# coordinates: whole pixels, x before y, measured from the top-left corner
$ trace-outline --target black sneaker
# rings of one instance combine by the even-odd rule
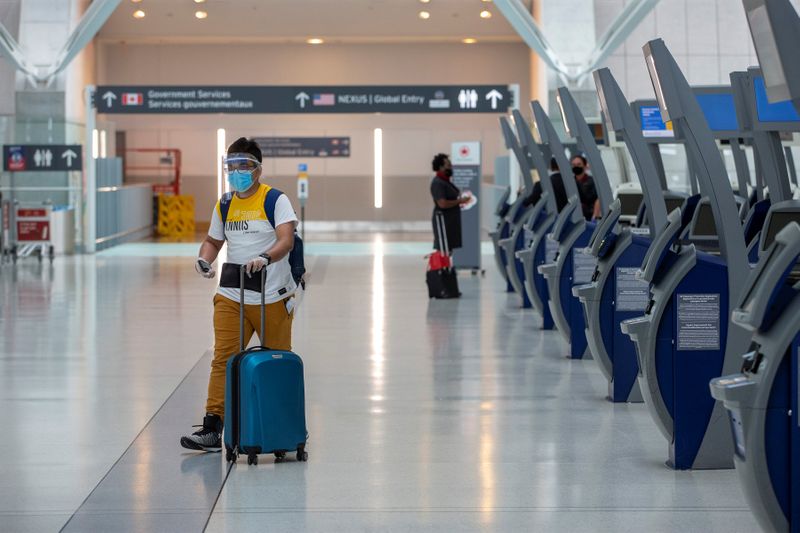
[[[192,450],[211,452],[218,452],[222,450],[221,437],[223,425],[222,419],[218,415],[207,414],[203,420],[203,424],[199,426],[192,426],[202,428],[190,435],[181,437],[180,443],[183,447]]]

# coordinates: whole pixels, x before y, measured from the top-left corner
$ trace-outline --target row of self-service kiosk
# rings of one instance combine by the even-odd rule
[[[523,305],[539,311],[544,329],[557,328],[569,346],[569,358],[596,360],[608,384],[608,399],[614,402],[643,402],[668,443],[667,465],[677,470],[737,468],[748,500],[760,524],[769,531],[800,531],[800,269],[800,201],[793,198],[794,168],[785,144],[800,132],[800,51],[800,19],[789,0],[743,0],[760,66],[730,75],[730,86],[691,87],[664,42],[658,38],[644,45],[644,60],[654,88],[655,100],[629,102],[607,67],[593,73],[607,134],[624,143],[640,184],[621,188],[614,194],[594,135],[567,87],[558,89],[556,100],[567,138],[590,162],[604,216],[596,222],[583,219],[575,180],[563,179],[569,202],[559,212],[550,178],[550,161],[554,158],[562,176],[572,176],[565,147],[540,102],[532,101],[530,122],[519,109],[501,120],[501,132],[522,172],[522,188],[512,203],[510,190],[496,210],[501,220],[492,236],[498,268]],[[664,142],[680,143],[686,151],[692,194],[669,191],[659,145]],[[732,153],[736,175],[731,180],[720,150],[723,145]],[[528,201],[537,179],[544,194],[535,204]],[[745,149],[753,155],[753,173]]]

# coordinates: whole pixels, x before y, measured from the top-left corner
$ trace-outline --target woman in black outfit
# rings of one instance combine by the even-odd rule
[[[468,202],[469,198],[462,198],[460,190],[452,183],[452,165],[447,155],[440,153],[433,158],[432,168],[435,173],[430,186],[431,193],[435,206],[433,212],[432,221],[434,237],[434,249],[442,251],[442,246],[439,240],[436,217],[437,212],[441,212],[443,215],[449,251],[462,247],[461,226],[461,217],[460,206]]]

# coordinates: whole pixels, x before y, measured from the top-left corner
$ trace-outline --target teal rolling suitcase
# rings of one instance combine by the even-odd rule
[[[235,462],[240,454],[247,454],[249,465],[257,464],[259,454],[273,454],[277,460],[282,460],[289,452],[295,452],[298,461],[306,461],[308,457],[306,450],[307,433],[305,415],[303,362],[299,356],[291,351],[275,350],[260,346],[245,350],[244,327],[244,268],[242,265],[240,279],[240,352],[230,358],[227,365],[224,440],[227,462]],[[260,340],[263,345],[265,326],[264,287],[266,279],[266,268],[263,268],[261,283],[261,333]]]

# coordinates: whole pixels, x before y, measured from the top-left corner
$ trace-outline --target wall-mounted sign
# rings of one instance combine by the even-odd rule
[[[211,113],[452,113],[503,113],[514,104],[512,88],[506,85],[429,85],[423,86],[100,86],[96,89],[94,103],[99,113],[137,114],[148,113],[168,114]]]
[[[350,137],[257,137],[253,140],[258,143],[264,157],[269,158],[282,158],[339,157],[349,157],[351,149]]]
[[[64,171],[77,171],[82,170],[82,145],[4,145],[3,150],[3,167],[4,171],[21,172]]]

